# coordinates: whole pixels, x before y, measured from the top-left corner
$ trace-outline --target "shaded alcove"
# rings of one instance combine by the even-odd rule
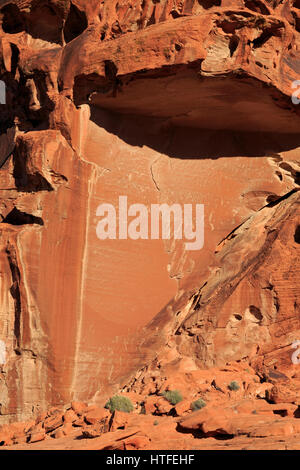
[[[211,158],[241,156],[252,157],[271,156],[300,146],[300,120],[297,106],[293,105],[289,98],[273,87],[244,75],[231,74],[225,77],[203,77],[192,67],[181,67],[173,69],[171,67],[151,72],[140,72],[132,76],[118,76],[116,68],[115,74],[104,79],[92,75],[75,77],[74,100],[77,105],[89,103],[91,110],[91,120],[131,145],[141,147],[145,145],[176,158]]]
[[[34,38],[37,38],[54,43],[62,44],[62,35],[61,33],[63,25],[63,21],[54,7],[42,1],[35,5],[27,12],[22,10],[14,3],[9,3],[2,8],[1,12],[3,15],[2,28],[5,33],[14,34],[25,31]]]
[[[66,43],[70,42],[78,36],[88,27],[88,23],[87,18],[85,12],[81,11],[71,2],[69,14],[66,21],[64,29],[64,36]]]
[[[14,3],[7,3],[0,11],[2,15],[2,28],[5,33],[14,34],[25,31],[34,38],[62,45],[64,37],[66,44],[78,36],[87,28],[88,24],[87,18],[85,12],[76,7],[72,2],[67,16],[65,19],[65,12],[63,6],[50,1],[42,0],[32,4],[30,9],[24,10]]]

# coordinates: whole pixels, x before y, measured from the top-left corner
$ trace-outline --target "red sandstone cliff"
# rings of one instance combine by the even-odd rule
[[[6,82],[6,105],[0,105],[0,293],[0,340],[6,343],[7,362],[0,368],[0,424],[35,418],[41,411],[77,400],[95,401],[101,406],[112,393],[120,389],[141,396],[156,395],[166,384],[178,384],[186,374],[209,369],[217,375],[229,363],[246,364],[261,383],[272,383],[270,373],[283,373],[295,394],[288,400],[283,386],[282,397],[270,400],[300,405],[297,365],[291,363],[292,343],[300,338],[299,261],[300,108],[291,102],[292,83],[300,78],[300,5],[298,1],[226,0],[94,0],[87,2],[80,0],[1,0],[0,5],[0,78]],[[117,206],[119,195],[128,195],[128,203],[205,204],[205,245],[201,251],[186,251],[182,240],[99,240],[96,235],[96,207],[105,201]]]

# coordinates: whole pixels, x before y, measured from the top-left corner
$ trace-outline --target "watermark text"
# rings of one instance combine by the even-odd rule
[[[101,217],[97,225],[96,230],[97,237],[101,240],[112,239],[124,240],[129,238],[133,240],[141,239],[146,240],[150,239],[157,240],[161,238],[164,240],[176,239],[174,240],[182,239],[186,240],[185,246],[186,250],[199,250],[203,248],[204,244],[204,204],[196,204],[194,208],[192,204],[175,204],[171,205],[165,204],[151,204],[150,211],[145,204],[133,204],[128,206],[127,196],[119,196],[119,200],[118,211],[112,204],[104,203],[98,206],[96,213],[97,217]]]

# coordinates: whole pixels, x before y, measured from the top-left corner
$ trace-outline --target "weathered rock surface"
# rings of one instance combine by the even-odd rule
[[[179,428],[195,430],[189,425],[177,422],[189,409],[187,402],[207,394],[214,401],[250,398],[281,415],[258,424],[256,417],[246,425],[245,411],[227,427],[225,412],[220,425],[211,420],[195,423],[211,445],[224,448],[224,444],[209,441],[218,428],[233,436],[237,447],[244,447],[244,440],[266,435],[266,447],[274,445],[276,435],[289,436],[291,449],[298,430],[296,417],[299,397],[299,365],[292,362],[293,342],[300,340],[299,257],[300,110],[291,100],[292,84],[300,76],[300,3],[289,0],[281,2],[236,0],[202,1],[74,0],[1,0],[0,5],[0,78],[6,82],[6,105],[0,105],[0,340],[6,343],[7,362],[0,366],[0,424],[33,419],[51,407],[73,402],[70,410],[45,417],[19,438],[45,446],[51,432],[58,446],[71,431],[101,440],[102,448],[158,448],[161,431],[151,424],[147,433],[136,420],[134,436],[97,422],[100,411],[74,401],[91,400],[102,409],[107,398],[117,389],[137,397],[136,412],[142,405],[148,414],[159,416],[174,435],[173,448],[189,446]],[[187,251],[183,240],[99,240],[96,235],[98,205],[104,202],[118,206],[119,195],[127,195],[129,204],[205,204],[205,245],[200,251]],[[184,388],[184,403],[170,416],[170,404],[157,394],[165,389]],[[3,443],[21,443],[14,433],[4,431]],[[240,375],[240,389],[235,392],[226,387]],[[109,437],[122,432],[121,444]]]
[[[274,380],[265,383],[265,394],[261,392],[259,375],[244,361],[229,364],[224,368],[213,368],[206,370],[182,371],[180,388],[183,398],[178,404],[172,405],[162,396],[161,392],[174,386],[177,377],[164,377],[165,383],[160,392],[150,395],[140,395],[134,392],[125,392],[120,395],[130,399],[133,405],[133,413],[128,413],[116,410],[112,412],[92,404],[77,403],[62,409],[53,408],[41,415],[33,422],[5,425],[0,428],[0,443],[2,450],[9,449],[96,449],[101,450],[186,449],[190,450],[213,449],[297,449],[300,431],[300,399],[296,397],[292,403],[271,403],[267,396],[267,391],[275,390]],[[193,404],[201,399],[202,409],[192,411]],[[297,381],[286,379],[286,389]],[[76,418],[83,419],[84,425],[79,427],[76,423]],[[233,378],[238,386],[234,391],[230,386]],[[151,401],[154,406],[152,411],[145,405]],[[168,406],[163,407],[163,400]]]

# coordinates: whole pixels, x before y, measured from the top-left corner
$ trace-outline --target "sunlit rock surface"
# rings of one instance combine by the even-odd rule
[[[0,366],[0,424],[33,418],[41,411],[76,400],[94,400],[102,407],[109,395],[120,389],[143,394],[159,392],[161,380],[177,372],[222,367],[233,360],[247,362],[264,382],[270,371],[280,371],[292,380],[298,369],[291,361],[292,343],[300,339],[299,306],[299,243],[300,123],[299,108],[291,101],[292,83],[300,77],[300,6],[298,1],[157,0],[53,1],[0,1],[0,78],[6,82],[6,105],[0,105],[0,294],[0,340],[6,344],[6,363]],[[96,233],[97,222],[96,209],[102,202],[118,206],[119,196],[128,196],[128,204],[205,204],[205,248],[187,252],[184,240],[98,240]]]

